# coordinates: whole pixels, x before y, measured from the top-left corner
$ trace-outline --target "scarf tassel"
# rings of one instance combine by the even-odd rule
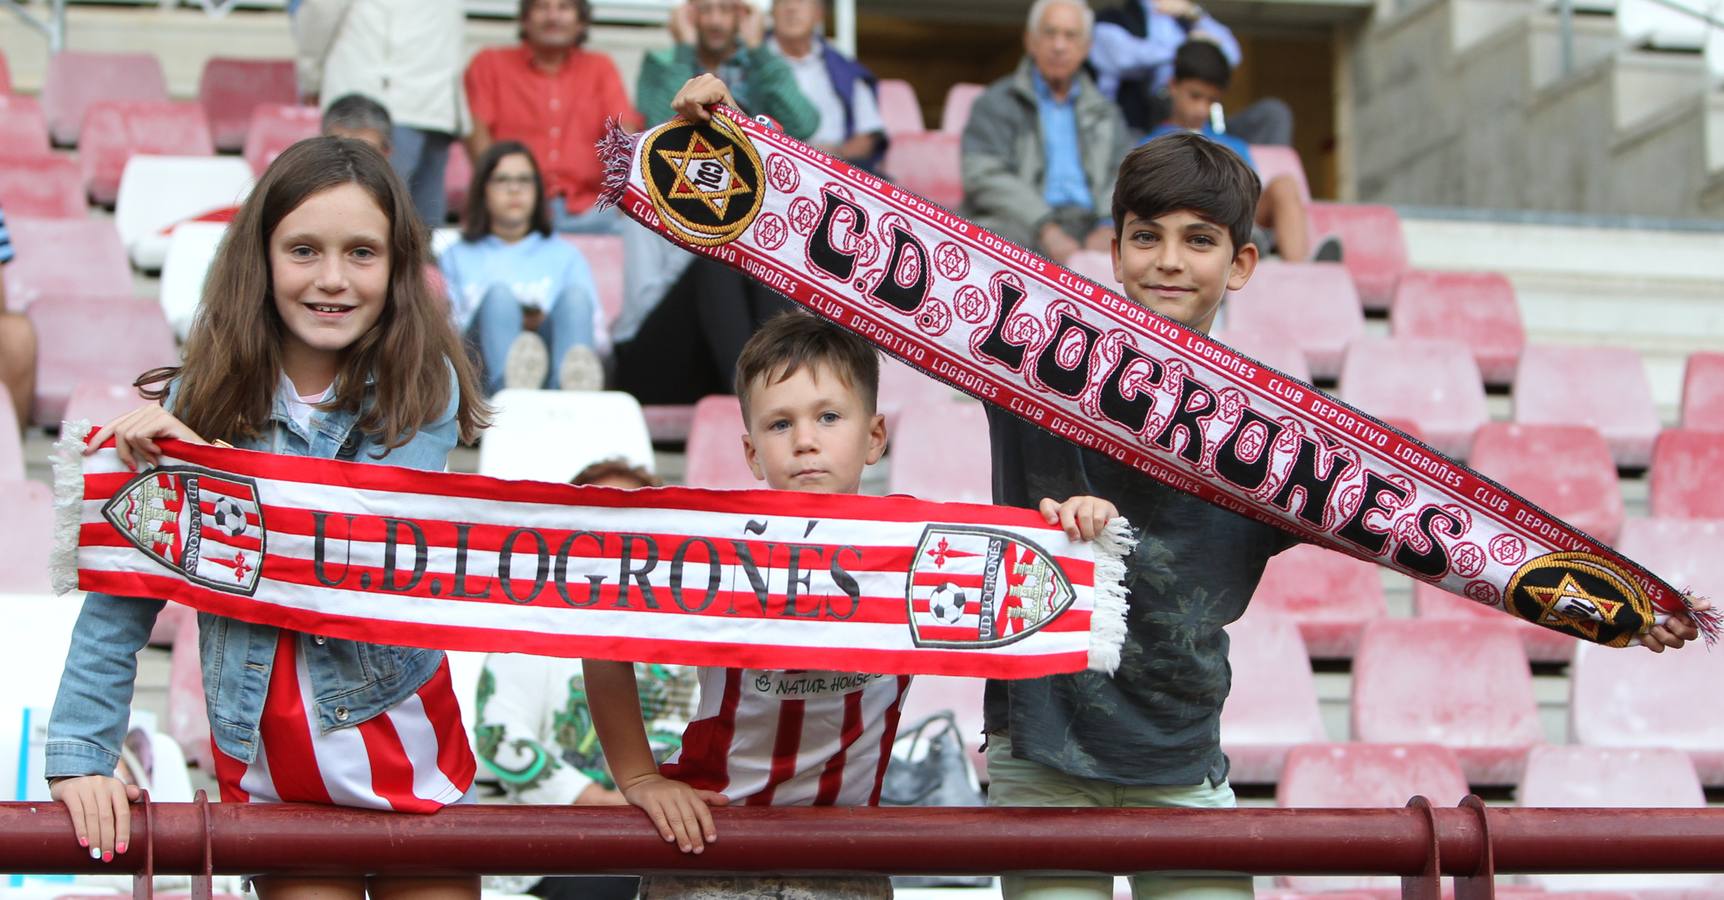
[[[597,151],[603,167],[602,187],[596,202],[597,209],[616,207],[627,189],[635,151],[642,133],[628,133],[616,118],[607,118],[604,135],[597,143]]]

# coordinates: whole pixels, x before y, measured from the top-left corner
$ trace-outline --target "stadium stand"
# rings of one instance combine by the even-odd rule
[[[10,69],[4,53],[0,53],[0,94],[7,94],[11,92],[12,88]]]
[[[1653,446],[1660,424],[1648,376],[1638,352],[1624,347],[1594,346],[1583,347],[1528,344],[1512,389],[1515,422],[1526,424],[1552,424],[1589,425],[1602,433],[1619,468],[1643,468],[1651,462]]]
[[[146,53],[105,53],[65,50],[50,56],[41,97],[42,105],[54,143],[64,146],[79,144],[89,108],[97,102],[166,102],[169,98],[162,68],[155,55]]]
[[[1268,615],[1282,616],[1296,623],[1312,658],[1352,658],[1362,631],[1370,622],[1389,616],[1379,566],[1315,545],[1302,543],[1271,558],[1248,607],[1247,618]]]
[[[121,415],[145,403],[130,381],[112,382],[89,380],[81,380],[74,386],[66,403],[63,419],[67,421],[86,421],[97,427],[112,421]]]
[[[0,536],[7,548],[7,563],[0,568],[0,594],[48,594],[52,589],[49,572],[49,562],[54,536],[53,490],[50,486],[38,481],[0,480],[0,492],[9,499],[0,506]],[[30,631],[35,629],[5,629]]]
[[[242,153],[255,174],[261,176],[268,165],[284,150],[294,142],[320,134],[321,114],[316,107],[274,104],[259,104],[253,110]]]
[[[183,222],[174,228],[161,264],[160,283],[160,301],[164,316],[178,338],[185,339],[201,302],[204,281],[217,249],[227,230],[227,224],[210,222]]]
[[[894,426],[903,410],[925,404],[949,404],[963,401],[967,397],[949,386],[894,358],[882,355],[880,362],[879,393],[877,400],[877,410],[887,416],[889,424]]]
[[[1650,485],[1649,509],[1653,516],[1671,518],[1701,518],[1724,519],[1724,432],[1683,429],[1663,430],[1656,439],[1649,477]]]
[[[173,156],[211,156],[213,148],[202,110],[194,103],[168,102],[98,102],[89,107],[79,148],[79,157],[87,192],[94,203],[108,207],[115,203],[125,167],[132,156],[142,154]]]
[[[14,219],[8,216],[7,227],[17,255],[4,269],[7,305],[14,310],[24,309],[44,298],[105,297],[129,296],[133,290],[129,264],[119,236],[111,222],[93,218],[53,219]]]
[[[622,238],[611,235],[563,235],[563,238],[575,246],[587,260],[594,280],[599,302],[604,311],[607,324],[614,322],[621,311],[624,300],[623,260],[624,256]]]
[[[0,157],[0,206],[9,218],[83,218],[87,213],[82,174],[76,161],[72,158],[44,153],[40,155],[9,157]]]
[[[254,110],[260,104],[292,104],[298,101],[298,88],[293,59],[246,59],[212,56],[204,65],[199,81],[198,98],[207,118],[216,150],[227,152],[239,151],[244,147]]]
[[[1480,620],[1493,625],[1506,625],[1521,641],[1529,661],[1544,663],[1567,663],[1572,659],[1578,639],[1506,614],[1498,610],[1424,582],[1416,582],[1413,586],[1413,601],[1417,616],[1422,619],[1461,619]]]
[[[11,157],[47,154],[51,149],[46,120],[38,98],[0,93],[0,156]]]
[[[1111,254],[1088,250],[1079,250],[1067,259],[1065,266],[1068,270],[1118,293],[1121,289],[1121,285],[1114,276]]]
[[[176,226],[208,213],[237,207],[252,188],[253,175],[249,166],[239,157],[133,155],[124,168],[115,203],[115,226],[134,266],[145,271],[161,270]]]
[[[988,504],[992,502],[991,458],[987,441],[972,439],[988,432],[985,409],[976,401],[938,404],[912,404],[903,408],[890,434],[892,452],[889,458],[888,493],[905,494],[927,500]]]
[[[1229,759],[1229,781],[1239,784],[1273,784],[1284,779],[1283,767],[1290,750],[1301,745],[1320,743],[1327,739],[1308,653],[1295,622],[1281,615],[1253,613],[1227,626],[1233,686],[1221,715],[1221,744]]]
[[[1682,427],[1691,429],[1724,430],[1724,352],[1693,352],[1686,358],[1682,391],[1680,422]]]
[[[1507,385],[1512,383],[1526,337],[1512,283],[1499,273],[1436,272],[1416,269],[1405,272],[1396,286],[1390,320],[1391,332],[1395,337],[1453,339],[1466,345],[1473,353],[1486,385]]]
[[[1229,323],[1227,327],[1211,333],[1214,339],[1255,360],[1291,377],[1308,382],[1312,377],[1308,363],[1300,347],[1283,332],[1267,328],[1248,328]]]
[[[172,332],[157,305],[127,296],[120,298],[81,297],[33,304],[27,312],[38,332],[39,352],[33,420],[42,427],[59,425],[76,384],[87,381],[128,383],[151,368],[177,364],[179,357]]]
[[[1353,279],[1363,308],[1367,310],[1386,310],[1392,305],[1395,286],[1408,265],[1408,254],[1399,216],[1391,206],[1314,202],[1308,208],[1312,236],[1316,241],[1328,236],[1340,237],[1344,250],[1343,263]]]
[[[499,478],[567,482],[593,461],[619,456],[650,470],[654,464],[651,442],[639,403],[631,396],[618,392],[555,391],[507,389],[490,398],[496,414],[479,448],[478,473]]]
[[[899,135],[892,138],[881,166],[887,176],[896,184],[950,210],[957,209],[962,199],[962,186],[960,166],[959,135],[943,131]]]
[[[0,481],[12,482],[21,480],[25,477],[24,452],[20,433],[15,424],[17,420],[17,412],[12,402],[10,392],[5,390],[0,390]]]
[[[695,404],[693,419],[688,432],[685,480],[689,486],[723,490],[766,489],[764,482],[757,480],[743,458],[741,437],[746,430],[737,398],[731,395],[711,395],[703,398]]]
[[[1266,259],[1243,290],[1231,293],[1225,306],[1226,329],[1266,331],[1285,335],[1303,351],[1313,377],[1332,380],[1341,374],[1347,347],[1365,334],[1364,318],[1355,288],[1345,268],[1336,263],[1292,263]]]
[[[877,101],[882,120],[889,138],[894,139],[903,134],[918,134],[926,131],[922,110],[914,87],[908,82],[901,79],[881,79],[877,85]]]
[[[450,146],[445,171],[445,187],[448,209],[448,216],[451,221],[458,220],[463,212],[473,174],[472,164],[461,141],[454,141]]]
[[[1489,419],[1486,397],[1473,357],[1465,346],[1453,341],[1364,337],[1349,345],[1340,379],[1340,398],[1364,411],[1380,417],[1408,419],[1416,423],[1427,445],[1460,460],[1468,456],[1475,431]]]
[[[201,672],[197,617],[193,615],[167,616],[175,627],[169,671],[166,725],[165,732],[178,743],[188,760],[192,760],[205,772],[213,772],[213,751],[211,745],[210,729]]]
[[[1470,458],[1471,466],[1552,514],[1609,544],[1615,542],[1625,518],[1622,493],[1608,445],[1596,429],[1583,425],[1521,425],[1493,421],[1482,426],[1475,435]]]
[[[986,89],[986,85],[960,82],[952,85],[946,95],[942,109],[940,130],[946,134],[961,135],[967,123],[971,109],[976,101]]]
[[[1298,186],[1300,198],[1309,204],[1311,200],[1311,193],[1303,165],[1296,150],[1290,147],[1270,145],[1250,145],[1249,152],[1262,185],[1267,185],[1276,178],[1284,175],[1292,177]]]

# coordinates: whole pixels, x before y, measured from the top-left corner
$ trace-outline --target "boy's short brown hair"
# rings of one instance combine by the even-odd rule
[[[1119,167],[1111,210],[1118,239],[1128,212],[1146,220],[1186,209],[1229,232],[1235,255],[1241,247],[1250,242],[1261,185],[1258,176],[1234,151],[1195,132],[1169,133],[1130,150]]]
[[[876,350],[860,337],[812,314],[791,310],[772,318],[759,328],[742,349],[736,366],[735,389],[746,420],[751,389],[757,379],[770,379],[773,384],[787,379],[805,366],[823,365],[861,396],[869,415],[876,410],[879,373],[879,359]]]
[[[663,487],[663,481],[644,467],[632,465],[623,457],[611,457],[593,463],[585,467],[569,483],[576,486],[589,485],[611,478],[623,478],[635,481],[643,487]]]

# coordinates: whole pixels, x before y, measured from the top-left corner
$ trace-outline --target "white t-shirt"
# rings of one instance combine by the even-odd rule
[[[289,378],[283,373],[281,390],[286,399],[285,403],[289,417],[299,426],[301,432],[309,436],[311,428],[310,422],[316,405],[327,401],[333,395],[333,384],[316,396],[304,396],[299,394]]]
[[[818,146],[836,146],[845,140],[845,107],[832,82],[821,54],[821,44],[817,39],[807,57],[791,57],[774,38],[772,47],[788,64],[802,93],[819,112],[819,125],[806,142]],[[865,134],[884,131],[884,127],[873,91],[864,83],[858,82],[853,92],[854,120],[853,134]]]

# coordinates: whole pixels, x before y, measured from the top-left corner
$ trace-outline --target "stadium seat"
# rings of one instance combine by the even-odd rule
[[[1468,783],[1458,760],[1450,750],[1434,744],[1389,744],[1349,743],[1303,745],[1290,750],[1276,793],[1277,806],[1284,808],[1355,808],[1404,807],[1413,796],[1423,796],[1438,808],[1453,807],[1469,793]],[[1276,879],[1279,884],[1305,892],[1399,887],[1398,876],[1286,876]]]
[[[19,311],[42,299],[127,296],[133,292],[131,274],[124,248],[111,222],[93,218],[51,219],[7,219],[7,226],[16,252],[13,262],[3,267],[8,307]]]
[[[0,210],[4,210],[8,218],[83,218],[87,212],[82,175],[76,161],[69,157],[44,153],[31,156],[0,156]]]
[[[270,163],[285,149],[300,140],[317,136],[321,127],[321,113],[317,107],[279,104],[260,104],[253,109],[242,154],[256,176],[261,176]]]
[[[1088,250],[1079,250],[1068,258],[1064,267],[1074,273],[1117,293],[1121,291],[1121,283],[1114,278],[1111,254]]]
[[[8,63],[3,52],[0,52],[0,95],[10,94],[12,87],[12,81]]]
[[[942,109],[940,130],[946,134],[961,135],[965,128],[973,105],[985,90],[987,86],[982,84],[960,82],[952,85],[947,92]]]
[[[200,304],[206,275],[228,226],[224,223],[204,222],[185,222],[176,226],[170,236],[161,266],[160,285],[160,300],[163,313],[176,336],[182,340],[187,337]]]
[[[454,219],[461,219],[473,176],[472,163],[460,141],[453,141],[450,145],[445,171],[445,189],[449,216]]]
[[[189,618],[195,620],[196,612],[189,607],[170,601],[164,607],[157,617],[153,625],[148,643],[152,646],[172,648],[183,628],[184,621]]]
[[[14,481],[23,479],[26,475],[22,442],[22,436],[17,425],[17,412],[11,400],[10,391],[0,389],[0,481]]]
[[[1338,263],[1292,263],[1270,260],[1262,262],[1245,288],[1230,294],[1225,305],[1226,329],[1267,331],[1284,335],[1298,345],[1306,357],[1311,373],[1318,378],[1335,378],[1340,374],[1347,346],[1365,333],[1364,319],[1355,288],[1345,269]]]
[[[1302,350],[1285,332],[1260,327],[1254,328],[1238,327],[1230,323],[1226,328],[1212,332],[1213,339],[1281,373],[1308,383],[1312,377],[1309,365]]]
[[[903,408],[890,435],[888,491],[893,494],[905,494],[925,500],[985,504],[992,503],[992,474],[986,413],[979,401],[968,401],[945,404],[916,404]]]
[[[290,59],[248,59],[212,57],[206,61],[200,77],[198,95],[210,127],[215,146],[221,152],[236,152],[244,148],[254,109],[261,104],[293,104],[299,99],[294,60]]]
[[[125,167],[131,156],[142,154],[173,156],[210,156],[213,152],[208,129],[201,109],[194,103],[166,102],[101,102],[90,107],[79,149],[79,158],[87,191],[93,202],[106,207],[115,203]]]
[[[587,261],[593,277],[599,302],[604,310],[607,326],[615,321],[622,310],[624,299],[624,255],[622,238],[612,235],[562,235],[580,251]]]
[[[695,403],[693,420],[690,426],[686,447],[685,483],[693,487],[717,489],[767,489],[766,483],[756,479],[744,460],[741,437],[746,431],[738,399],[731,395],[710,395]]]
[[[1418,618],[1431,620],[1454,619],[1480,620],[1499,626],[1506,624],[1521,642],[1530,662],[1567,663],[1573,658],[1577,638],[1540,626],[1422,581],[1413,581],[1414,607]]]
[[[1513,387],[1514,421],[1524,424],[1588,424],[1602,433],[1619,468],[1641,468],[1649,465],[1660,422],[1648,377],[1638,351],[1624,347],[1531,345],[1526,348]]]
[[[1248,607],[1247,619],[1269,614],[1295,621],[1312,658],[1352,658],[1363,628],[1372,621],[1389,616],[1378,566],[1330,549],[1304,543],[1284,551],[1271,558]]]
[[[1685,366],[1680,424],[1684,429],[1724,430],[1724,352],[1696,352],[1689,355]]]
[[[922,109],[914,88],[910,83],[901,79],[881,79],[877,85],[877,103],[888,137],[894,139],[901,134],[917,134],[925,131]]]
[[[1683,429],[1667,429],[1660,433],[1655,444],[1650,474],[1650,511],[1653,516],[1669,518],[1703,518],[1724,519],[1724,432]]]
[[[1544,741],[1528,660],[1513,632],[1504,625],[1480,621],[1419,619],[1384,620],[1371,623],[1364,631],[1352,668],[1351,734],[1355,741],[1379,743],[1438,743],[1455,752],[1470,784],[1503,785],[1519,781],[1526,749]]]
[[[1496,273],[1439,272],[1415,269],[1405,272],[1396,287],[1390,321],[1391,332],[1395,337],[1452,339],[1467,345],[1473,354],[1486,385],[1510,385],[1527,339],[1513,286],[1504,276]]]
[[[0,537],[7,549],[6,565],[0,566],[0,594],[46,594],[52,591],[49,563],[55,532],[52,487],[40,481],[3,478],[0,482],[0,491],[8,500],[0,505]]]
[[[654,464],[651,442],[638,402],[626,393],[614,392],[506,389],[491,397],[495,416],[480,445],[478,474],[501,478],[566,483],[591,463],[616,456],[651,470]]]
[[[909,365],[889,356],[881,355],[877,410],[887,416],[889,427],[895,428],[900,415],[906,409],[929,404],[951,404],[966,401],[967,395]]]
[[[153,54],[67,51],[50,54],[41,99],[54,143],[64,146],[80,143],[86,114],[91,105],[103,101],[166,102],[169,97],[161,65]]]
[[[172,643],[166,711],[166,733],[178,743],[188,759],[196,762],[203,772],[213,776],[213,754],[206,702],[201,671],[197,616],[170,616],[176,627]],[[162,611],[165,616],[175,604],[171,604]]]
[[[1349,346],[1340,380],[1340,399],[1380,418],[1407,418],[1416,423],[1428,445],[1453,458],[1466,459],[1476,430],[1489,420],[1486,397],[1473,356],[1463,344],[1446,340],[1423,340],[1365,337]]]
[[[1298,186],[1300,196],[1308,205],[1312,199],[1303,164],[1296,150],[1287,146],[1265,145],[1251,145],[1248,149],[1262,185],[1266,186],[1276,178],[1284,175],[1291,176]]]
[[[950,711],[981,780],[986,781],[986,761],[981,749],[983,722],[983,692],[985,683],[984,679],[924,675],[915,677],[900,709],[900,727],[913,725],[931,715]]]
[[[76,383],[67,401],[63,417],[65,421],[87,421],[97,428],[146,403],[130,381],[112,382],[85,380]]]
[[[1389,206],[1313,202],[1309,207],[1311,234],[1316,241],[1331,235],[1340,238],[1343,244],[1344,264],[1357,287],[1359,298],[1365,310],[1387,310],[1392,303],[1395,287],[1401,275],[1408,266],[1408,254],[1398,214]]]
[[[655,404],[643,406],[643,412],[651,438],[656,443],[683,443],[687,440],[693,420],[694,404]]]
[[[11,157],[50,153],[51,148],[46,120],[38,100],[33,97],[6,94],[0,91],[0,156]]]
[[[145,272],[161,270],[171,241],[171,228],[210,212],[237,207],[250,191],[254,178],[248,165],[238,157],[181,156],[158,156],[136,154],[126,163],[115,205],[115,225],[134,265]]]
[[[1608,445],[1596,429],[1583,425],[1523,425],[1491,421],[1476,431],[1469,460],[1472,467],[1557,517],[1608,544],[1616,542],[1624,517],[1622,493]]]
[[[57,596],[45,591],[27,594],[0,593],[0,616],[10,623],[28,623],[28,627],[0,628],[0,682],[8,687],[0,696],[0,745],[6,752],[0,754],[0,798],[15,798],[21,786],[29,799],[46,800],[47,784],[18,773],[22,747],[29,746],[21,740],[27,710],[32,728],[42,722],[53,706],[74,627],[83,603],[77,596]],[[56,896],[74,888],[68,883],[33,889]],[[8,513],[0,507],[0,529],[6,528]],[[41,766],[40,757],[34,758],[34,765]]]
[[[35,304],[27,311],[38,333],[39,353],[33,420],[40,426],[59,425],[76,384],[86,381],[129,383],[149,369],[178,364],[179,356],[171,330],[156,304],[129,297],[115,298],[75,298]]]
[[[896,184],[950,210],[957,209],[963,196],[959,135],[946,132],[927,132],[897,136],[891,141],[882,164],[883,172]]]
[[[1230,762],[1229,781],[1240,784],[1273,784],[1283,779],[1283,765],[1291,748],[1327,740],[1307,649],[1295,623],[1283,616],[1252,614],[1226,627],[1230,640],[1228,657],[1232,670],[1232,687],[1220,716],[1221,744]]]

